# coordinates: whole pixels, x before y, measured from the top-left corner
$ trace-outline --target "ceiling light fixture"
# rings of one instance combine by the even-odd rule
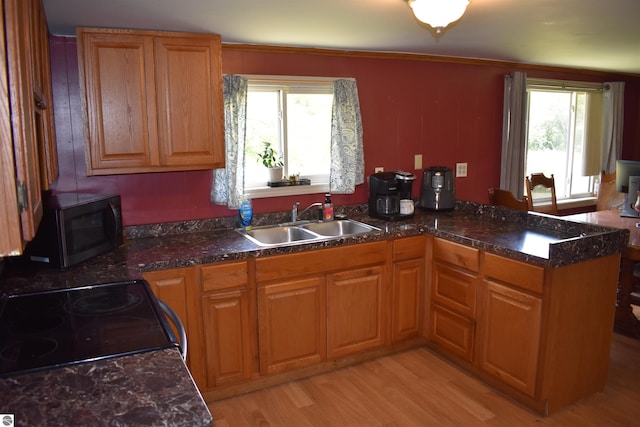
[[[434,28],[439,35],[446,26],[462,17],[470,0],[408,0],[408,3],[417,19],[429,25]]]

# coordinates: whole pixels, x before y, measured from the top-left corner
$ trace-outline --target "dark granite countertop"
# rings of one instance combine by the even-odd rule
[[[543,266],[556,267],[621,252],[627,245],[629,231],[565,221],[561,218],[515,211],[467,202],[457,202],[455,210],[447,212],[429,212],[418,209],[412,219],[390,222],[372,218],[366,214],[366,206],[338,207],[337,212],[378,227],[380,231],[345,238],[279,247],[260,247],[233,230],[233,222],[219,219],[127,228],[125,243],[116,250],[62,271],[49,268],[21,268],[16,265],[8,265],[0,277],[0,293],[11,294],[50,289],[66,288],[115,281],[141,278],[144,272],[230,260],[290,253],[429,233],[453,241],[526,262]],[[177,350],[164,350],[0,379],[0,413],[15,413],[17,425],[146,425],[155,424],[176,425],[210,425],[210,415],[181,360]],[[258,216],[254,225],[271,224],[287,221],[286,213]]]
[[[34,372],[0,379],[0,414],[14,414],[16,426],[186,426],[192,427],[212,425],[212,417],[182,360],[178,349],[173,348],[164,350],[77,364],[65,367]]]
[[[381,231],[337,239],[277,247],[260,247],[238,233],[230,226],[220,229],[220,221],[198,221],[131,228],[124,244],[116,250],[63,271],[44,267],[23,269],[7,267],[0,279],[0,292],[10,294],[47,289],[54,289],[141,278],[144,272],[182,267],[221,261],[290,253],[408,236],[427,233],[521,261],[542,266],[557,267],[619,252],[625,249],[629,236],[629,231],[568,221],[548,215],[520,212],[474,203],[458,201],[455,210],[444,212],[434,212],[417,209],[413,218],[400,221],[385,221],[367,216],[365,207],[360,205],[343,212],[351,218],[379,227]],[[276,223],[287,218],[267,215],[256,223]]]

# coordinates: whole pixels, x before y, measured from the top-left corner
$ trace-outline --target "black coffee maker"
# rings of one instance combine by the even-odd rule
[[[392,172],[380,172],[369,176],[369,216],[387,220],[397,220],[413,217],[413,212],[409,214],[401,214],[400,209],[400,199],[411,199],[412,187],[413,181],[417,178],[413,174],[401,171],[396,171]]]

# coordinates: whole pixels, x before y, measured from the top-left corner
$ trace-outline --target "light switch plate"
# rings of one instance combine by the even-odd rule
[[[374,173],[384,172],[384,167],[375,167],[374,169]]]
[[[456,163],[456,177],[467,177],[467,163]]]

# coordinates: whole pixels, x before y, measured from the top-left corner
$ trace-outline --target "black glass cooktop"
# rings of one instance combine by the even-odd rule
[[[0,377],[41,369],[63,366],[70,364],[177,346],[175,337],[147,283],[142,280],[95,285],[77,288],[33,293],[11,296],[0,301]]]

